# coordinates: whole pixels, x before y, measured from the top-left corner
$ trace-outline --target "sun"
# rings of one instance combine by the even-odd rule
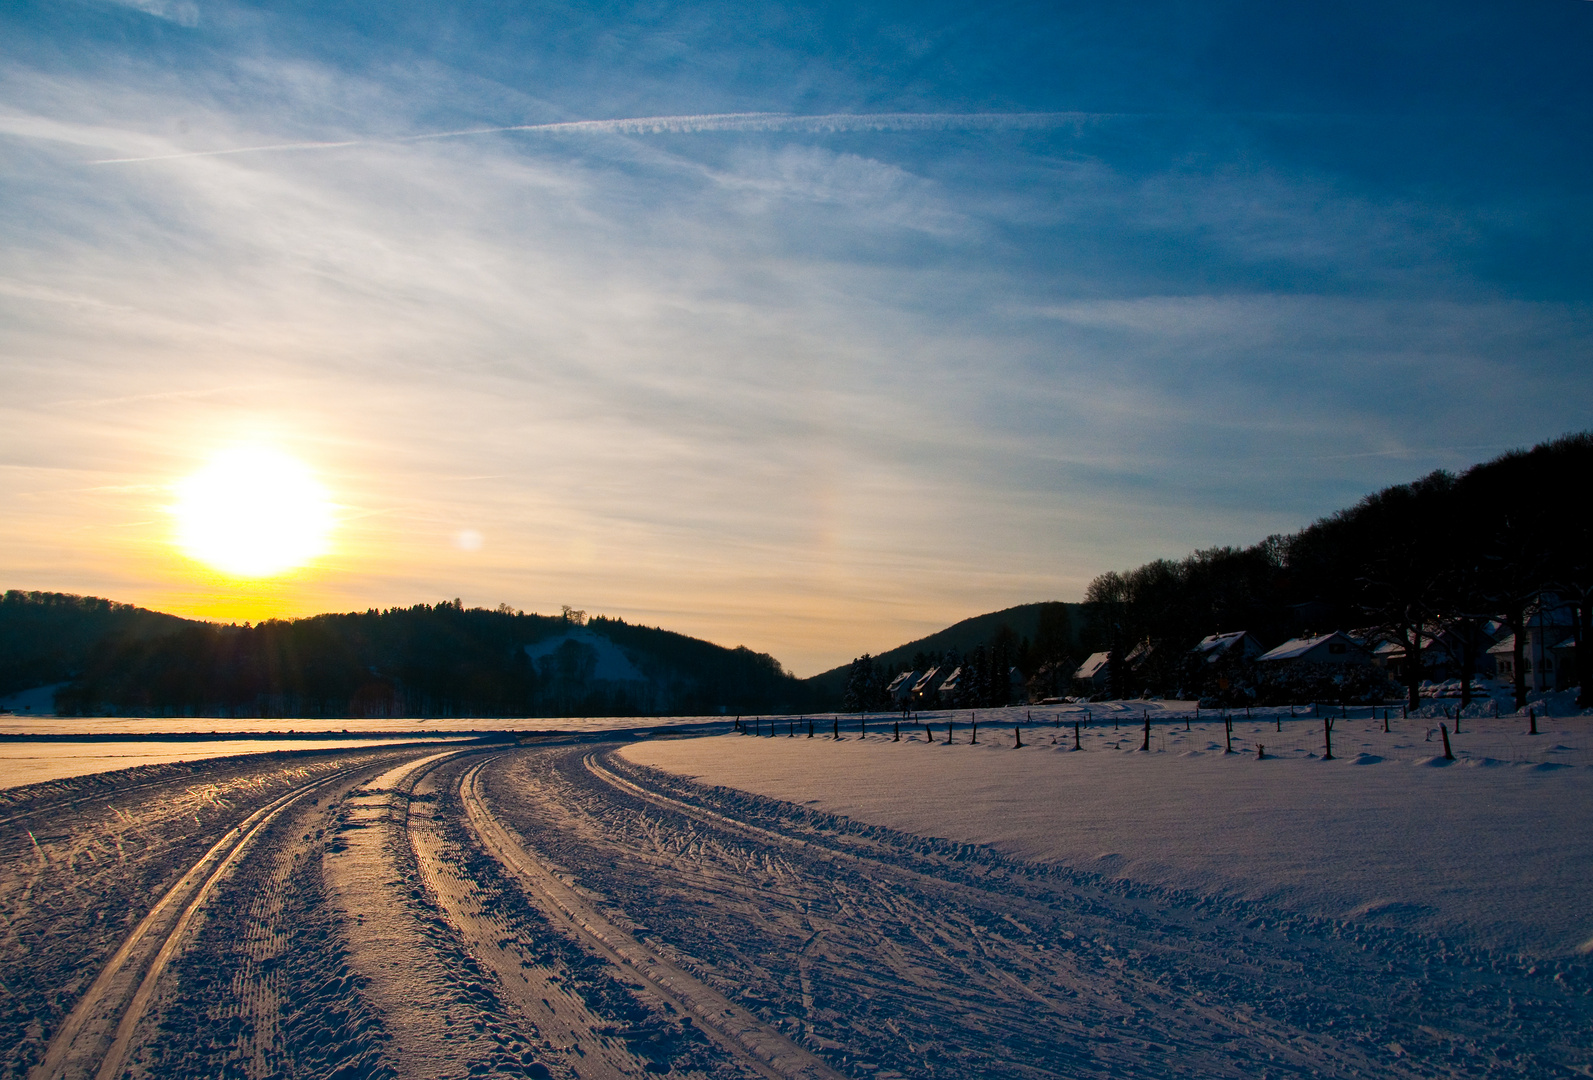
[[[327,491],[302,462],[268,447],[247,446],[229,449],[216,455],[205,468],[177,484],[177,544],[188,556],[230,576],[246,578],[270,578],[301,566],[326,551],[334,521]]]

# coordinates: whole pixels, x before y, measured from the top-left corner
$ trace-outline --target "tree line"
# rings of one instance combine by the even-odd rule
[[[1191,652],[1207,635],[1247,631],[1268,649],[1298,635],[1343,630],[1405,649],[1402,692],[1415,707],[1423,674],[1423,654],[1441,649],[1459,670],[1463,707],[1490,642],[1482,631],[1494,621],[1515,635],[1513,673],[1517,709],[1527,702],[1523,647],[1533,607],[1548,596],[1571,607],[1581,706],[1593,706],[1587,641],[1593,632],[1593,516],[1586,507],[1593,468],[1593,432],[1583,432],[1501,456],[1457,474],[1439,470],[1410,483],[1388,487],[1295,533],[1274,535],[1248,547],[1217,547],[1099,575],[1088,586],[1083,605],[1047,604],[1034,640],[1001,633],[965,654],[916,655],[912,667],[921,672],[938,664],[970,668],[967,689],[936,705],[986,706],[1010,703],[1009,684],[990,671],[1016,667],[1029,700],[1072,691],[1071,675],[1089,653],[1107,652],[1108,696],[1197,697],[1232,705],[1265,698],[1381,700],[1391,691],[1381,670],[1264,671],[1237,659],[1213,666]],[[844,708],[885,708],[885,688],[900,671],[884,670],[864,655],[848,671]]]
[[[60,664],[48,670],[70,680],[56,694],[57,712],[81,715],[348,717],[478,717],[692,714],[789,711],[807,705],[806,689],[772,657],[743,648],[729,649],[668,631],[597,617],[584,624],[622,649],[646,678],[617,684],[594,678],[592,648],[574,639],[535,662],[524,647],[577,625],[567,617],[465,607],[453,602],[235,626],[193,622],[162,616],[156,629],[140,624],[136,633],[112,626],[78,652],[68,671]],[[28,621],[27,603],[19,600],[14,609],[0,609],[0,623]],[[93,612],[109,602],[73,598],[79,610]],[[43,682],[37,669],[29,686]],[[75,630],[78,639],[94,631]]]
[[[1249,548],[1220,548],[1197,552],[1182,561],[1158,560],[1130,571],[1100,574],[1086,591],[1086,608],[1112,659],[1113,693],[1210,694],[1191,671],[1190,648],[1207,634],[1248,630],[1269,647],[1297,633],[1345,630],[1404,648],[1404,690],[1411,706],[1418,705],[1424,651],[1441,648],[1458,666],[1464,707],[1488,643],[1482,629],[1495,620],[1514,635],[1514,696],[1517,709],[1528,700],[1523,655],[1530,612],[1547,597],[1571,606],[1582,706],[1592,705],[1587,650],[1593,592],[1593,518],[1587,511],[1588,476],[1593,475],[1593,433],[1583,432],[1510,453],[1457,474],[1438,470],[1410,483],[1390,486],[1291,535],[1275,535]],[[1140,663],[1126,662],[1138,649]]]

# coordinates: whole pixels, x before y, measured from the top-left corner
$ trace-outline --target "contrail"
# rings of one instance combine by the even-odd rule
[[[318,142],[284,143],[90,161],[95,165],[125,164],[254,153],[322,150],[370,145],[384,145],[502,133],[646,135],[744,131],[748,132],[959,131],[1042,129],[1079,127],[1110,114],[1064,113],[897,113],[798,115],[775,113],[738,113],[666,116],[481,127],[411,135]]]

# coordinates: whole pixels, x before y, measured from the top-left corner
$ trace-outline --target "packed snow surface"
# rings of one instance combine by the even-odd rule
[[[1335,721],[1335,758],[1324,761],[1320,719],[1260,720],[1236,720],[1230,755],[1223,721],[1154,723],[1150,752],[1143,752],[1142,717],[1124,715],[1115,731],[1098,707],[1075,752],[1072,726],[1025,725],[1018,750],[1013,725],[1028,715],[1023,709],[983,713],[976,746],[964,713],[948,746],[945,719],[935,722],[931,746],[921,723],[893,741],[893,720],[874,719],[860,738],[856,717],[843,724],[839,742],[827,723],[810,740],[805,724],[761,721],[762,737],[734,735],[646,741],[624,749],[626,759],[712,785],[738,789],[906,833],[989,846],[1008,855],[1201,894],[1257,899],[1314,916],[1401,927],[1533,955],[1562,956],[1593,951],[1593,767],[1554,764],[1555,756],[1585,761],[1585,719],[1573,717],[1530,737],[1516,720],[1470,721],[1456,737],[1457,761],[1444,759],[1440,731],[1426,740],[1431,721],[1400,721],[1397,707],[1386,736],[1380,720]],[[1523,761],[1476,755],[1477,745],[1503,751],[1520,744]]]

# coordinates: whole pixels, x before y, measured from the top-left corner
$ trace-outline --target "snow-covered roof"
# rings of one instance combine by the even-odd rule
[[[907,683],[911,681],[916,681],[919,674],[917,671],[903,671],[890,682],[886,689],[887,693],[894,694]]]
[[[1506,655],[1513,653],[1515,642],[1515,634],[1510,634],[1488,649],[1487,653],[1495,655]]]
[[[1230,633],[1209,635],[1201,640],[1192,651],[1206,653],[1216,650],[1225,650],[1244,638],[1246,631],[1239,631]]]
[[[1091,654],[1075,672],[1073,678],[1087,680],[1095,677],[1108,662],[1110,653],[1102,651]]]
[[[1242,653],[1252,648],[1257,653],[1262,651],[1258,642],[1245,630],[1227,633],[1209,635],[1201,640],[1190,652],[1204,656],[1208,663],[1216,663],[1237,647]],[[1251,643],[1246,645],[1247,640]]]
[[[950,692],[956,690],[963,670],[960,666],[952,671],[939,688],[941,692]]]
[[[938,673],[942,671],[942,666],[935,666],[927,670],[917,681],[911,691],[916,694],[929,692],[933,685],[933,681]]]
[[[1257,661],[1276,661],[1296,659],[1325,643],[1335,640],[1360,648],[1353,640],[1341,632],[1336,632],[1307,638],[1296,638],[1282,644],[1259,657]]]

